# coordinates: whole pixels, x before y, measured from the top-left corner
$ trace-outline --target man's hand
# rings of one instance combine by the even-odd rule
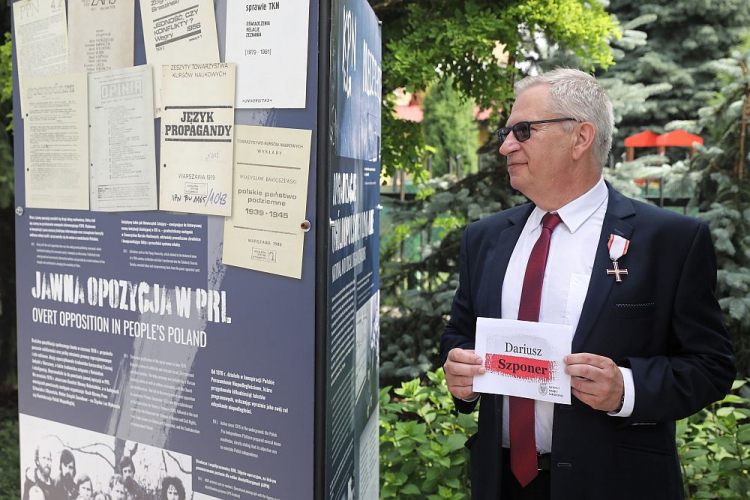
[[[566,366],[564,371],[571,376],[572,394],[580,400],[594,409],[606,411],[616,411],[620,409],[622,397],[624,393],[624,383],[621,372],[615,363],[610,359],[602,356],[586,353],[577,353],[565,356],[563,360]]]
[[[480,356],[475,354],[473,350],[466,350],[458,348],[454,348],[449,353],[444,368],[448,388],[452,395],[459,399],[468,400],[474,399],[477,395],[472,389],[474,375],[484,374],[483,360]]]

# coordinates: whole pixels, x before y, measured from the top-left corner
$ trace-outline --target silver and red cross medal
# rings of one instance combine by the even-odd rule
[[[620,268],[617,260],[626,255],[629,247],[629,240],[617,235],[611,234],[608,243],[609,254],[613,264],[613,269],[607,269],[607,275],[615,275],[616,282],[622,282],[621,275],[627,275],[629,270]]]

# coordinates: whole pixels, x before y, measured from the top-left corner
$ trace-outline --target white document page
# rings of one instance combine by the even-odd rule
[[[231,63],[212,63],[163,66],[163,88],[164,108],[161,121],[160,194],[159,209],[164,210],[226,216],[231,215],[234,121],[235,65]]]
[[[25,111],[27,102],[26,82],[27,78],[35,76],[60,74],[68,72],[68,46],[65,2],[61,0],[21,0],[12,4],[13,8],[15,27],[15,37],[14,42],[17,54],[18,73],[20,90],[21,109]]]
[[[216,63],[220,61],[219,56],[214,7],[213,0],[140,0],[143,33],[147,62],[154,67],[154,86],[155,116],[160,118],[162,109],[161,97],[162,75],[160,68],[164,65],[191,63]]]
[[[478,392],[516,396],[555,403],[570,404],[570,376],[564,373],[563,357],[571,352],[573,333],[573,326],[502,319],[479,318],[477,320],[475,352],[484,359],[485,374],[474,377],[473,390]]]
[[[312,131],[306,130],[237,125],[235,140],[234,196],[232,217],[226,219],[224,234],[223,263],[299,279],[301,278],[304,235],[301,225],[305,217]]]
[[[76,209],[88,210],[89,205],[88,123],[87,76],[81,73],[60,75],[29,77],[26,83],[27,104],[25,109],[23,122],[25,138],[24,158],[26,170],[25,175],[26,206],[37,208]]]
[[[307,56],[309,13],[309,0],[282,0],[267,2],[260,2],[253,0],[227,0],[226,39],[226,61],[237,63],[237,74],[238,78],[236,102],[236,108],[304,108],[306,104]]]
[[[133,67],[135,0],[70,0],[68,21],[69,35],[69,71],[91,73]]]
[[[91,169],[91,211],[132,211],[157,209],[156,167],[153,108],[152,69],[149,64],[125,69],[89,74],[90,165]]]

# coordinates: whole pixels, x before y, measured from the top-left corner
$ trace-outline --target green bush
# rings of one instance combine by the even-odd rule
[[[20,492],[20,459],[18,426],[17,413],[14,411],[6,410],[0,407],[0,500],[17,500],[21,497]]]
[[[455,414],[452,398],[448,392],[443,369],[428,373],[429,383],[422,383],[419,378],[404,383],[391,394],[391,386],[380,390],[381,418],[380,456],[381,498],[448,500],[468,499],[470,488],[468,451],[463,446],[467,438],[477,431],[477,411],[471,415]],[[732,388],[732,392],[722,400],[688,418],[677,422],[676,442],[680,458],[687,500],[714,499],[729,500],[750,498],[750,399],[739,396],[739,390],[747,382],[737,381]]]
[[[724,399],[688,418],[678,422],[676,436],[681,462],[686,495],[687,499],[750,499],[750,425],[750,399],[744,398],[736,394],[730,394]],[[746,382],[737,380],[733,387],[733,392],[738,391]]]
[[[380,458],[381,498],[445,500],[460,500],[469,498],[468,450],[463,447],[467,437],[477,431],[477,413],[454,415],[452,397],[448,391],[443,370],[426,373],[431,383],[423,386],[418,378],[401,384],[400,388],[393,390],[395,397],[390,396],[391,386],[380,390],[381,417]]]

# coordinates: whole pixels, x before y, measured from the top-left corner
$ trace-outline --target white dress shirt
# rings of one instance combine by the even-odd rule
[[[544,323],[571,325],[575,331],[579,321],[588,288],[608,201],[608,190],[602,177],[599,182],[586,193],[556,211],[562,220],[552,234],[543,284],[539,322]],[[516,319],[518,315],[523,281],[528,260],[533,247],[540,235],[542,218],[546,212],[536,207],[529,217],[516,244],[508,265],[502,288],[502,318]],[[542,454],[551,452],[554,403],[535,401],[535,432],[537,451]],[[625,400],[621,411],[609,415],[624,417],[630,416],[634,405],[634,388],[631,369],[620,368],[625,382]],[[509,405],[508,396],[504,396],[503,413],[503,447],[509,447]]]

